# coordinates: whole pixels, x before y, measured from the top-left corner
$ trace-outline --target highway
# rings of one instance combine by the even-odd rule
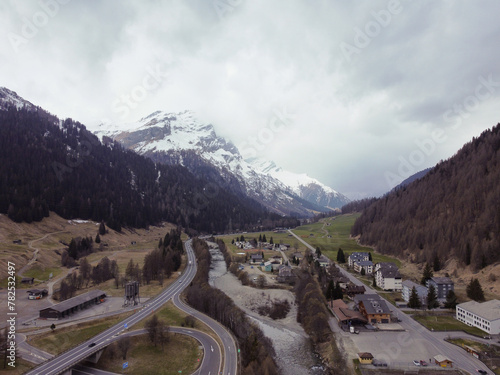
[[[426,340],[437,354],[441,354],[453,361],[454,366],[469,372],[472,374],[477,373],[475,369],[483,369],[489,374],[494,374],[484,363],[473,357],[464,350],[454,345],[443,340],[437,332],[432,332],[406,314],[401,310],[390,303],[386,301],[394,314],[401,320],[400,324],[409,334],[409,339],[399,343],[401,350],[411,350],[411,344],[413,340]],[[360,285],[364,286],[366,290],[365,294],[375,294],[378,292],[364,284],[353,275],[341,267],[338,267],[345,276],[356,285]],[[315,253],[315,248],[306,242],[290,230],[290,233]],[[397,358],[392,358],[392,360],[397,360]],[[380,294],[381,298],[384,295]]]
[[[29,375],[55,375],[64,372],[91,355],[107,346],[111,341],[115,340],[118,336],[138,322],[144,319],[154,311],[158,309],[170,299],[176,297],[176,305],[199,318],[204,315],[180,303],[179,296],[182,291],[190,284],[196,273],[196,261],[190,239],[185,244],[186,253],[188,258],[188,262],[183,274],[178,279],[178,281],[171,285],[155,298],[149,301],[141,310],[119,323],[78,346],[59,355],[45,362],[26,373]],[[222,372],[225,375],[237,375],[237,356],[236,345],[230,334],[219,324],[210,319],[202,320],[217,333],[221,335],[221,340],[224,344],[224,362]],[[214,347],[214,352],[219,350],[219,364],[221,355],[219,346]],[[212,351],[204,354],[207,358]]]

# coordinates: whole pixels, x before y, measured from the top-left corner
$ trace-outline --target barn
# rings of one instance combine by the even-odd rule
[[[47,308],[39,310],[39,314],[40,318],[47,319],[53,319],[57,320],[68,316],[73,313],[84,309],[92,305],[97,304],[104,302],[106,295],[104,291],[98,290],[94,290],[75,297],[69,299]]]

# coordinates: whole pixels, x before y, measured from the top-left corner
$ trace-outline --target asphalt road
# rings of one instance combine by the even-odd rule
[[[436,354],[440,354],[445,356],[452,360],[455,368],[457,367],[471,373],[477,373],[475,369],[483,369],[489,374],[494,374],[483,363],[469,354],[464,350],[443,340],[438,333],[432,332],[406,314],[404,312],[387,301],[388,305],[396,316],[401,320],[400,325],[407,331],[408,335],[396,342],[388,349],[387,356],[393,361],[397,361],[398,351],[403,350],[411,350],[412,340],[425,340]],[[366,294],[375,294],[378,292],[364,284],[353,275],[341,267],[339,267],[342,273],[351,280],[354,284],[364,286],[366,290]],[[315,253],[315,249],[296,234],[289,230],[290,233]]]
[[[178,278],[178,282],[174,283],[155,298],[151,300],[138,312],[119,323],[78,346],[55,357],[47,361],[28,372],[25,374],[32,375],[54,375],[59,374],[72,367],[92,354],[102,349],[124,331],[145,318],[155,310],[159,308],[170,299],[180,294],[184,288],[188,286],[196,274],[196,262],[193,250],[191,246],[191,240],[188,240],[185,244],[188,261],[187,267],[182,275]],[[225,348],[223,375],[236,375],[237,367],[237,354],[235,345],[231,338],[233,345],[228,342]],[[229,334],[218,324],[216,324],[212,321],[205,322],[216,332],[225,332],[224,336]],[[193,310],[188,308],[191,315]],[[219,349],[214,347],[214,352]],[[207,352],[204,356],[208,357]],[[91,348],[88,346],[94,344]]]

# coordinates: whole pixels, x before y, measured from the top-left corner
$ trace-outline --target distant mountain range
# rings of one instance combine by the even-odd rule
[[[244,160],[236,146],[217,135],[212,125],[200,122],[192,111],[186,111],[179,113],[170,113],[157,111],[135,123],[123,124],[101,124],[93,129],[95,134],[105,139],[112,139],[119,142],[125,147],[150,158],[155,161],[171,165],[182,165],[197,176],[202,176],[215,184],[212,188],[221,186],[237,194],[248,196],[275,212],[284,215],[310,216],[315,213],[342,207],[349,199],[340,193],[305,174],[297,174],[286,171],[278,167],[271,161],[256,158]]]
[[[121,226],[144,227],[164,221],[168,221],[183,227],[191,235],[198,231],[211,233],[241,230],[269,229],[278,226],[295,226],[299,221],[273,213],[259,203],[243,194],[236,194],[224,185],[215,185],[211,180],[192,173],[182,165],[167,165],[154,162],[150,159],[125,148],[119,143],[107,138],[102,142],[83,125],[70,119],[62,120],[25,100],[10,90],[0,87],[0,213],[8,215],[15,222],[25,222],[40,221],[52,211],[67,219],[77,218],[98,221],[104,220],[112,229],[120,230]],[[160,133],[168,130],[159,128]],[[213,173],[209,167],[207,174]]]

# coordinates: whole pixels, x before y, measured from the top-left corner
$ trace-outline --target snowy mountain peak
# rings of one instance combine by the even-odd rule
[[[14,105],[19,109],[20,108],[26,107],[30,109],[34,109],[35,107],[33,104],[19,96],[17,93],[4,87],[0,87],[0,109],[7,109],[9,106]]]
[[[232,143],[217,135],[212,124],[204,123],[198,120],[194,112],[188,110],[180,113],[172,113],[157,111],[141,119],[137,122],[119,125],[102,124],[95,132],[99,135],[107,135],[140,154],[149,156],[157,162],[183,165],[196,174],[211,178],[235,191],[242,193],[260,202],[271,209],[282,214],[294,214],[309,215],[314,211],[320,211],[340,207],[350,200],[339,193],[305,174],[295,174],[284,170],[271,161],[256,159],[243,160],[239,150]]]

